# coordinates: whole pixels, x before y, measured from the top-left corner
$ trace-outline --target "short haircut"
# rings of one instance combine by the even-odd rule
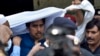
[[[36,22],[34,21],[26,23],[26,26],[27,28],[31,26],[29,25],[33,22]],[[39,20],[42,20],[45,25],[45,18]]]
[[[86,29],[90,29],[94,27],[95,26],[97,26],[98,30],[100,30],[100,20],[95,18],[92,19],[94,20],[91,20],[88,24],[87,22]]]

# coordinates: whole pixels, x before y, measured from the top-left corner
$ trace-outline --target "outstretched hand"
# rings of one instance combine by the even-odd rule
[[[41,44],[42,43],[38,43],[34,46],[33,47],[30,52],[29,52],[27,56],[34,56],[34,54],[38,51],[45,48],[42,46],[41,45]]]

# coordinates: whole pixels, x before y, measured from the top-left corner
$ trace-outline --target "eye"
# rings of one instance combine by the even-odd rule
[[[43,27],[44,25],[45,24],[40,24],[40,27]]]
[[[90,32],[94,34],[96,33],[98,33],[94,31]]]
[[[32,27],[37,27],[39,25],[32,25]]]

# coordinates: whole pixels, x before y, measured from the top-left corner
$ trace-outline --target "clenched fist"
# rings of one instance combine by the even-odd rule
[[[13,38],[13,44],[19,46],[20,46],[21,38],[18,36],[17,36]]]

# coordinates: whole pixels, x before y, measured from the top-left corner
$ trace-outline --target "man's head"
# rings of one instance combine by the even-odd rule
[[[72,48],[74,47],[73,42],[69,37],[67,37],[67,35],[74,35],[75,34],[75,29],[77,29],[77,26],[75,25],[76,24],[71,21],[72,21],[63,17],[58,17],[54,19],[54,21],[53,24],[49,26],[46,31],[46,33],[45,33],[46,35],[45,36],[46,38],[49,39],[49,45],[51,48],[55,50],[55,56],[57,54],[61,56],[66,56],[66,55],[69,55],[72,54],[71,52],[73,52],[72,50],[73,50]],[[58,50],[56,51],[56,50]],[[68,51],[68,52],[67,52]],[[57,52],[57,53],[56,53]]]
[[[62,28],[63,31],[65,29],[66,31],[67,34],[69,30],[70,31],[69,34],[74,35],[75,33],[75,29],[76,31],[77,27],[74,22],[66,18],[62,17],[56,17],[52,25],[52,26],[56,26],[60,28]],[[64,28],[64,29],[63,29],[63,28]]]
[[[42,37],[44,32],[44,28],[45,20],[43,19],[35,21],[27,23],[26,22],[26,26],[30,33],[33,38],[34,36],[34,39],[41,39],[41,37]]]
[[[47,28],[45,35],[46,38],[50,40],[50,43],[55,43],[53,42],[58,43],[59,43],[65,39],[66,39],[66,35],[70,34],[68,35],[74,35],[75,34],[75,30],[77,27],[72,21],[63,17],[58,17],[56,18],[55,18],[53,23]]]
[[[7,45],[8,40],[11,38],[12,33],[11,29],[7,26],[3,25],[0,25],[0,40],[3,44]]]
[[[94,19],[87,24],[86,29],[86,35],[87,43],[91,45],[94,45],[99,43],[100,41],[100,20],[94,18]]]

